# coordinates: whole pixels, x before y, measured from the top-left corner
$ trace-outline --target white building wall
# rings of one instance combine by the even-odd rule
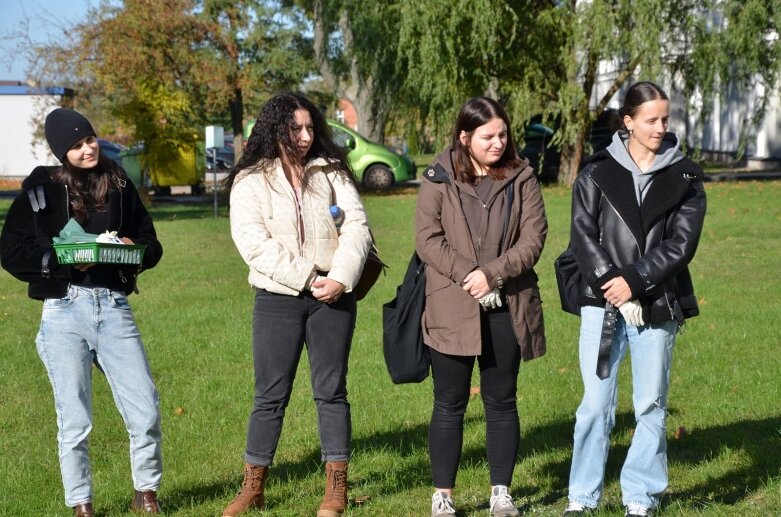
[[[26,177],[36,165],[55,164],[59,163],[51,153],[44,139],[35,142],[35,120],[42,120],[43,116],[60,105],[60,96],[54,95],[30,95],[10,94],[0,96],[0,132],[4,135],[0,139],[0,177]]]
[[[733,159],[739,150],[741,132],[750,129],[748,125],[756,107],[766,93],[760,84],[747,91],[731,88],[725,94],[724,100],[717,98],[713,100],[710,117],[698,127],[698,119],[689,107],[689,100],[676,92],[669,80],[659,82],[671,97],[671,119],[670,130],[677,133],[690,147],[698,147],[712,158]],[[759,167],[767,165],[776,165],[781,159],[781,100],[777,90],[768,103],[767,111],[757,130],[749,132],[743,157],[749,167]],[[590,103],[593,109],[609,89],[621,63],[606,60],[600,63],[596,84]],[[617,110],[620,106],[620,100],[628,87],[636,80],[644,79],[641,72],[638,79],[630,79],[621,90],[615,94],[607,106]]]

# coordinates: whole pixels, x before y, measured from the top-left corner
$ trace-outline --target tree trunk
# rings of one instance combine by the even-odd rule
[[[587,129],[581,125],[582,129],[578,131],[575,142],[572,144],[563,145],[561,151],[561,159],[558,177],[559,184],[569,187],[573,185],[579,171],[581,162],[583,158],[584,143],[585,143]]]
[[[352,51],[353,38],[350,23],[346,11],[342,11],[338,24],[343,36],[344,52],[350,61],[349,78],[344,78],[337,76],[328,59],[327,52],[328,36],[325,26],[323,0],[315,0],[313,12],[314,22],[314,48],[316,59],[320,73],[328,87],[340,98],[345,98],[353,104],[356,110],[358,119],[358,132],[373,141],[380,142],[384,140],[385,111],[383,107],[383,99],[377,99],[372,78],[363,78],[360,73],[360,69]]]
[[[358,132],[372,141],[382,143],[384,142],[384,129],[385,121],[384,112],[380,110],[375,111],[376,107],[376,103],[374,97],[374,92],[372,88],[364,87],[357,90],[353,98],[346,96],[355,106],[358,117]]]
[[[233,135],[234,153],[234,163],[238,163],[243,150],[243,90],[239,87],[234,87],[234,96],[230,103],[231,123]]]

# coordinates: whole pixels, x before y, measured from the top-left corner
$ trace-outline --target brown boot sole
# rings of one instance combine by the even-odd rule
[[[344,513],[342,512],[331,510],[325,510],[321,509],[317,511],[316,517],[339,517]]]
[[[252,504],[243,509],[236,512],[228,512],[227,509],[222,512],[222,517],[236,517],[245,513],[250,510],[260,510],[264,507],[264,503],[259,504]]]

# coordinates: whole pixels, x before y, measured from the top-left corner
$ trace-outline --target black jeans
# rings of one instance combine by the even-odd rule
[[[317,409],[322,461],[344,461],[350,459],[351,419],[346,386],[349,354],[356,316],[356,300],[351,293],[345,294],[335,303],[327,304],[314,299],[310,293],[293,296],[277,294],[257,289],[253,317],[253,347],[255,382],[254,406],[249,419],[245,462],[266,467],[272,463],[279,439],[285,411],[289,401],[298,364],[305,342],[309,360],[312,390]]]
[[[492,485],[510,485],[520,443],[520,427],[516,399],[517,381],[521,359],[520,348],[512,328],[510,314],[505,311],[481,312],[482,353],[477,359],[480,370],[480,395],[484,404],[486,423],[486,448]],[[462,448],[464,415],[470,395],[470,383],[475,357],[443,354],[431,349],[431,363],[434,386],[434,405],[429,431],[429,447],[434,488],[454,488]]]

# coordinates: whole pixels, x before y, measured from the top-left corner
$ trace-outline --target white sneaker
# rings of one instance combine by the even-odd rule
[[[489,512],[491,516],[500,517],[513,517],[521,515],[514,504],[506,486],[502,485],[497,485],[492,488],[492,494],[490,498],[490,505]]]
[[[456,515],[453,499],[443,491],[432,494],[432,504],[431,517],[444,517]]]
[[[578,502],[573,501],[569,501],[569,502],[563,513],[564,517],[570,516],[574,517],[584,515],[593,509]]]
[[[651,515],[651,511],[650,508],[640,505],[631,504],[626,506],[625,517],[646,517]]]

